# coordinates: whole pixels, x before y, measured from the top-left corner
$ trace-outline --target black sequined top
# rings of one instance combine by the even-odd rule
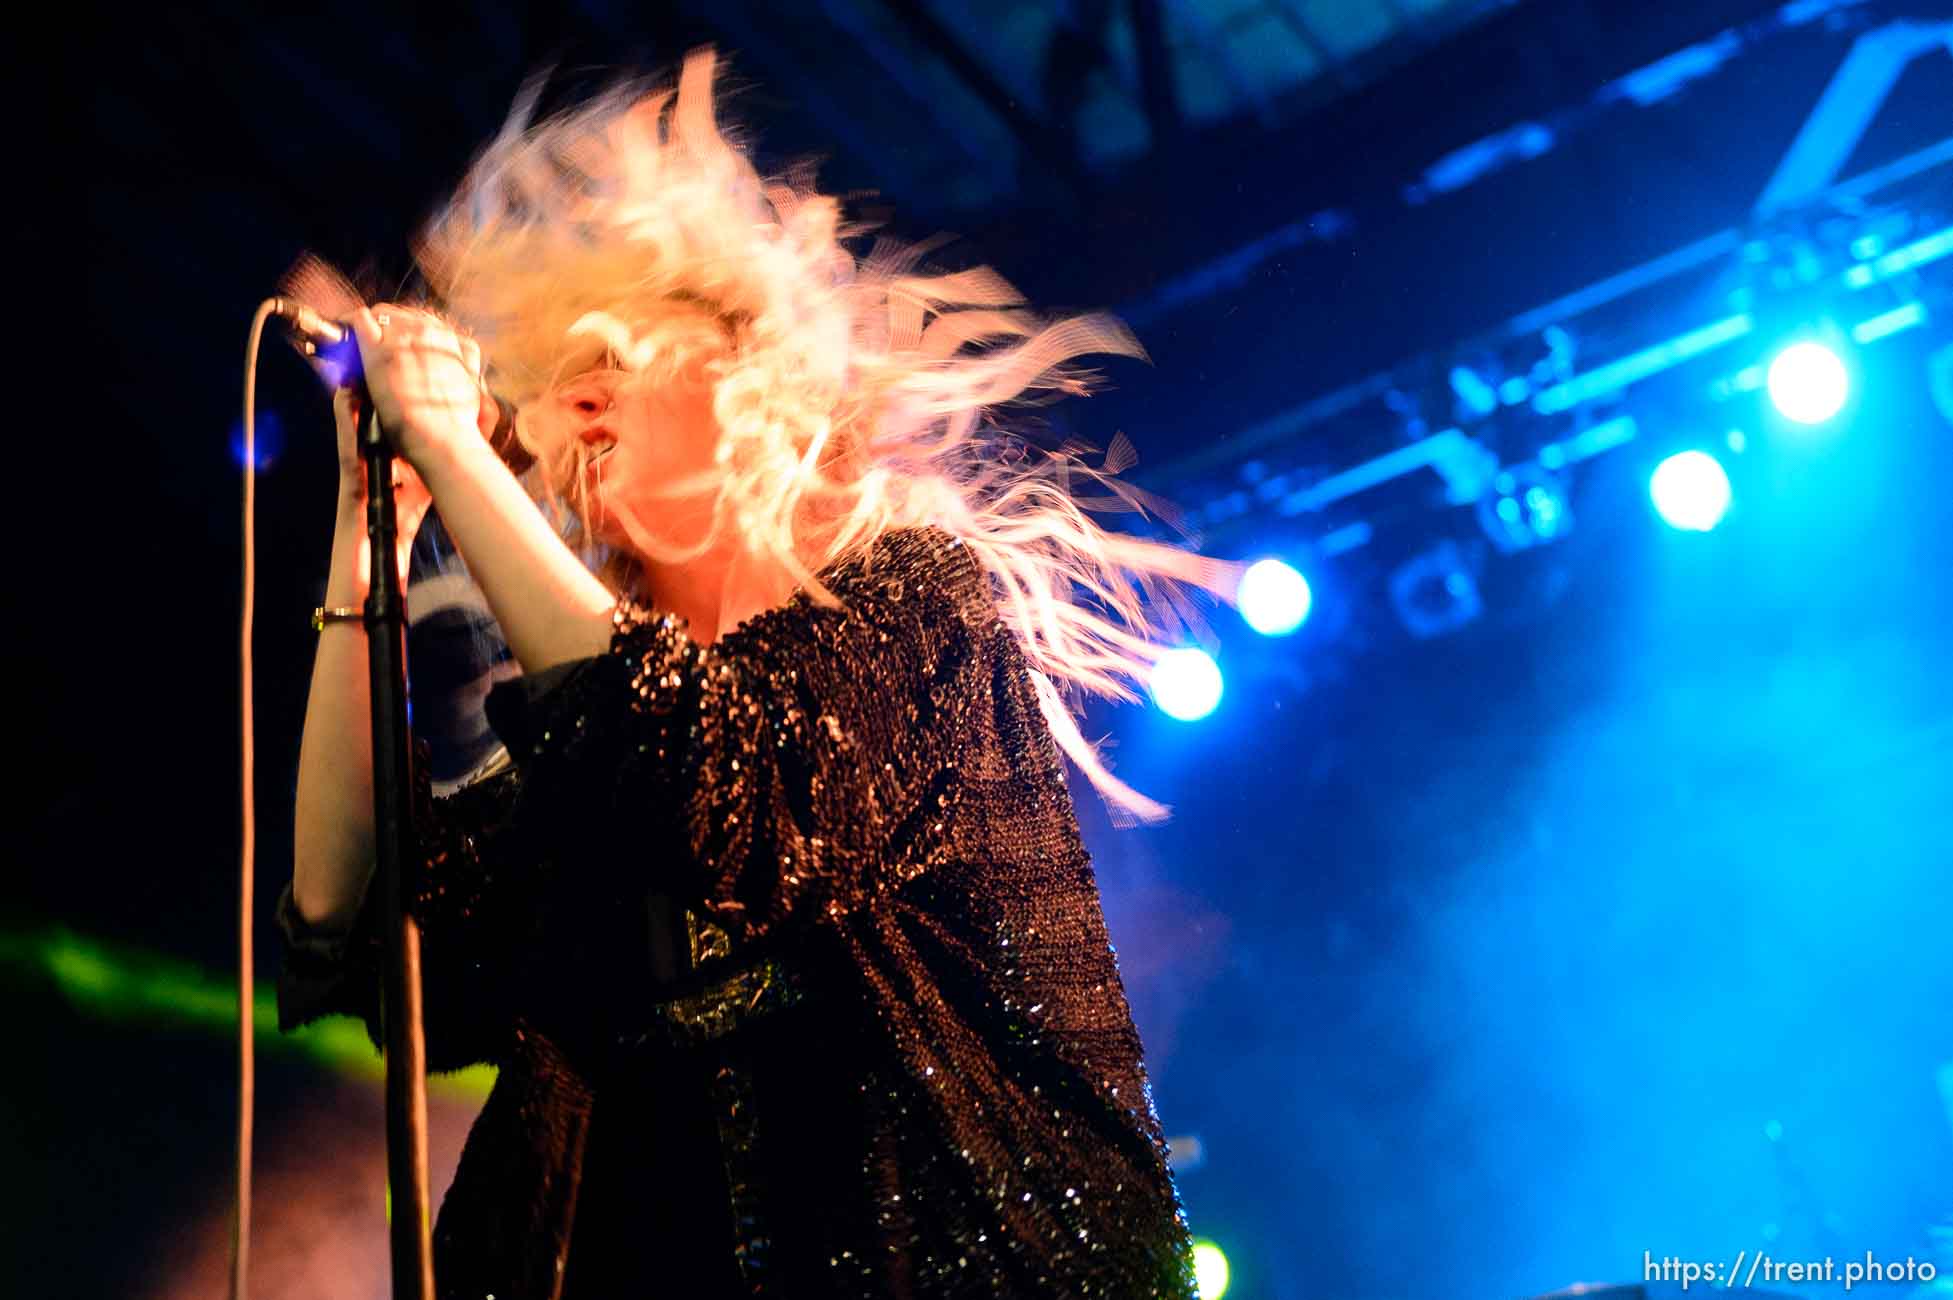
[[[496,688],[488,712],[514,766],[447,799],[417,801],[424,856],[409,897],[421,924],[428,1051],[437,1071],[486,1060],[501,1067],[435,1226],[438,1292],[446,1298],[768,1295],[773,1297],[1193,1297],[1190,1245],[1097,893],[1059,760],[1022,659],[973,557],[945,533],[923,528],[889,534],[870,555],[824,573],[840,609],[798,596],[708,647],[626,601],[608,653]],[[282,1027],[349,1012],[378,1034],[379,946],[371,898],[347,936],[308,931],[285,891],[278,912],[289,942],[278,991]]]

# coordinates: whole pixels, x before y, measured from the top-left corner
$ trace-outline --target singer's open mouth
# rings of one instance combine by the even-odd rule
[[[600,443],[586,458],[585,467],[587,472],[595,472],[602,463],[609,458],[616,449],[617,443],[614,439]]]

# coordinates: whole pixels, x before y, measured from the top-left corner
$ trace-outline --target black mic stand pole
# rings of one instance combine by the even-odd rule
[[[416,848],[412,821],[413,755],[406,708],[406,621],[397,547],[398,530],[392,471],[394,455],[364,384],[357,389],[363,412],[360,441],[366,474],[370,579],[363,617],[368,637],[377,871],[385,949],[383,1000],[386,1072],[386,1118],[393,1300],[434,1300],[425,1066],[419,925],[404,904],[404,866]]]

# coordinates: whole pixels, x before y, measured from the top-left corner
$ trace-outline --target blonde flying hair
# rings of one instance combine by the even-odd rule
[[[630,373],[626,382],[656,384],[703,366],[720,432],[710,481],[657,485],[661,495],[710,494],[712,526],[701,545],[678,552],[622,511],[619,522],[646,556],[679,564],[730,538],[792,573],[812,600],[834,603],[818,572],[866,553],[889,530],[933,524],[959,539],[990,576],[1000,616],[1021,646],[1052,734],[1119,816],[1157,820],[1167,809],[1113,777],[1072,713],[1085,694],[1136,701],[1138,679],[1186,627],[1188,585],[1231,598],[1236,566],[1101,528],[1085,511],[1158,505],[1115,477],[1133,458],[1121,436],[1096,470],[1085,465],[1076,446],[1041,451],[996,423],[997,407],[1041,394],[1084,393],[1088,376],[1066,365],[1083,354],[1144,355],[1126,328],[1105,315],[1043,321],[989,268],[928,275],[919,268],[930,247],[879,240],[857,258],[837,199],[815,191],[808,170],[764,179],[717,120],[715,56],[708,48],[686,58],[675,88],[620,84],[574,109],[535,124],[538,78],[415,247],[421,271],[442,312],[482,343],[491,388],[518,408],[517,436],[538,461],[530,490],[588,538],[585,448],[553,423],[558,404],[542,400],[593,362]],[[628,589],[629,559],[615,556],[597,569],[620,593]]]

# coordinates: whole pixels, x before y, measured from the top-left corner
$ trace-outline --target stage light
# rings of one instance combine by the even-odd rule
[[[1766,385],[1773,404],[1785,418],[1800,424],[1819,424],[1832,418],[1843,408],[1849,392],[1849,375],[1842,360],[1836,352],[1821,343],[1806,341],[1790,345],[1777,354],[1768,367]]]
[[[1193,1257],[1198,1296],[1203,1300],[1219,1300],[1227,1292],[1230,1281],[1230,1268],[1225,1254],[1217,1244],[1205,1238],[1200,1238],[1193,1241]]]
[[[1457,365],[1450,372],[1450,383],[1462,411],[1471,417],[1482,418],[1491,414],[1499,408],[1499,392],[1469,366]]]
[[[1405,560],[1392,574],[1388,583],[1392,604],[1406,631],[1420,639],[1429,639],[1455,632],[1476,620],[1483,613],[1483,599],[1469,560],[1460,546],[1451,539],[1444,539]]]
[[[1914,301],[1875,315],[1852,327],[1851,336],[1855,343],[1865,345],[1927,323],[1927,314],[1923,303]]]
[[[1306,578],[1297,570],[1280,560],[1268,558],[1251,565],[1242,576],[1237,591],[1237,598],[1243,618],[1254,630],[1265,635],[1283,635],[1293,631],[1306,621],[1312,605],[1312,592]]]
[[[1650,495],[1654,506],[1665,522],[1680,530],[1708,532],[1719,524],[1731,503],[1730,482],[1721,464],[1707,453],[1692,450],[1671,455],[1657,467],[1650,479]]]
[[[1479,520],[1487,535],[1503,552],[1511,553],[1559,539],[1571,529],[1572,520],[1563,479],[1536,463],[1525,463],[1500,470],[1493,480],[1491,490],[1479,499],[1477,510]]]
[[[1219,668],[1207,653],[1197,648],[1186,647],[1165,652],[1156,663],[1150,677],[1149,686],[1157,705],[1168,715],[1182,721],[1198,720],[1213,711],[1222,695],[1223,681]]]
[[[152,1028],[201,1030],[236,1038],[238,1003],[235,974],[219,979],[195,965],[167,955],[50,928],[37,935],[23,930],[0,932],[0,978],[10,978],[23,969],[29,979],[44,981],[68,1002],[105,1022],[134,1025],[145,1032]],[[381,1082],[385,1065],[357,1020],[330,1017],[288,1035],[278,1032],[274,989],[266,982],[255,989],[253,1021],[260,1048],[304,1054],[353,1078]],[[429,1077],[429,1089],[481,1104],[494,1080],[494,1067],[485,1065]]]

